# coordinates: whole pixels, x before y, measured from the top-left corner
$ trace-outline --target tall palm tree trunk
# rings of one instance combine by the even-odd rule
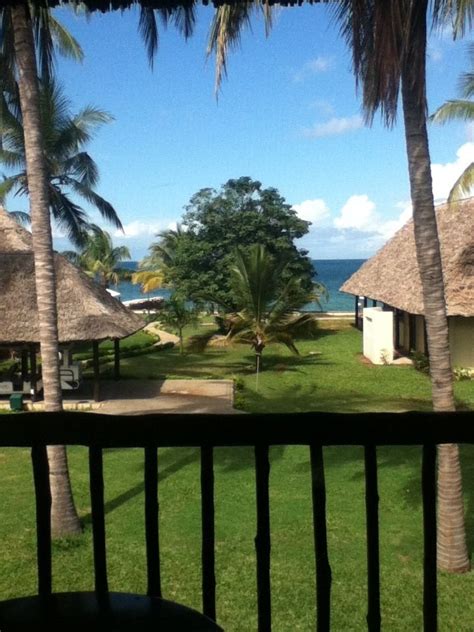
[[[410,52],[402,70],[402,98],[411,195],[413,206],[413,215],[417,261],[421,278],[430,362],[433,406],[435,411],[455,411],[452,371],[449,347],[449,338],[440,247],[434,206],[428,137],[426,126],[425,71],[426,47],[426,18],[427,0],[419,0],[414,6],[411,24]],[[438,449],[438,568],[453,572],[464,572],[470,567],[466,544],[461,472],[458,447],[454,445],[440,445]]]
[[[35,49],[32,24],[27,2],[11,8],[20,100],[25,136],[26,169],[28,180],[33,248],[35,265],[36,290],[38,307],[45,411],[56,412],[62,410],[62,398],[59,367],[56,291],[54,259],[50,220],[47,175],[44,158]],[[52,517],[53,533],[77,533],[81,528],[74,506],[67,468],[67,463],[64,446],[56,446],[48,449],[48,455],[50,460],[52,503]],[[62,523],[64,528],[53,528]]]

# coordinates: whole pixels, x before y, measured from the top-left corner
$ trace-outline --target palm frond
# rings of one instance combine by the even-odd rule
[[[132,283],[141,285],[141,291],[144,293],[148,293],[163,287],[165,280],[164,276],[161,270],[142,270],[132,274]]]
[[[434,0],[432,4],[433,25],[436,27],[440,26],[444,27],[447,24],[451,24],[453,28],[453,38],[462,37],[465,33],[470,31],[474,20],[474,6],[471,0]]]
[[[123,226],[116,211],[112,205],[89,187],[76,180],[73,178],[68,178],[64,180],[75,192],[97,208],[101,215],[105,219],[117,228],[123,231]]]
[[[455,120],[466,120],[464,121],[474,120],[474,101],[460,100],[449,100],[441,106],[430,116],[429,120],[439,124],[443,124]]]
[[[140,6],[140,12],[139,17],[138,30],[144,42],[146,48],[148,60],[151,68],[153,68],[154,60],[155,55],[158,49],[159,41],[159,33],[156,21],[156,17],[153,8],[150,7]]]
[[[84,58],[84,53],[79,43],[68,30],[64,28],[60,22],[58,22],[52,13],[48,10],[48,24],[54,44],[60,54],[64,57],[69,58],[75,61],[82,62]]]
[[[15,188],[21,185],[21,180],[15,176],[10,177],[3,177],[3,179],[0,183],[0,202],[4,203],[6,196]]]
[[[98,182],[99,178],[98,168],[95,162],[87,152],[80,152],[62,161],[61,168],[62,172],[74,178],[79,180],[82,185],[90,188],[95,187]]]
[[[83,209],[73,202],[69,198],[60,188],[53,185],[49,186],[50,205],[53,216],[60,228],[64,230],[71,242],[75,245],[81,247],[84,242],[84,237],[90,225],[87,220],[87,216]]]
[[[22,211],[10,211],[9,214],[12,217],[21,225],[24,226],[30,226],[31,222],[31,217],[28,212]]]
[[[20,167],[24,165],[24,159],[25,159],[24,155],[16,152],[5,149],[0,149],[0,162],[9,168],[13,168]]]
[[[463,172],[454,184],[449,194],[448,199],[448,203],[455,202],[469,195],[474,187],[474,162],[472,162]]]
[[[196,20],[194,6],[195,5],[191,4],[186,6],[181,6],[174,9],[172,15],[172,19],[176,27],[183,35],[187,39],[192,35],[194,28]]]
[[[207,50],[207,57],[215,53],[216,59],[215,92],[218,93],[223,79],[227,74],[227,61],[229,52],[239,46],[243,29],[251,26],[251,16],[254,10],[262,10],[264,17],[267,36],[272,26],[272,9],[268,2],[258,0],[231,4],[224,4],[216,8],[209,32]]]

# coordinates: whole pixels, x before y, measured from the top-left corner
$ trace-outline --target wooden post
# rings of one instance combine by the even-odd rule
[[[118,339],[114,339],[114,380],[119,380],[120,378],[120,340]]]
[[[36,401],[37,391],[37,385],[36,374],[37,370],[36,359],[36,349],[34,345],[30,345],[30,389],[31,401],[34,402]]]
[[[354,317],[354,324],[357,329],[358,327],[358,304],[359,296],[357,295],[355,295]]]
[[[22,381],[25,381],[27,376],[28,370],[28,349],[24,348],[21,351],[21,375]]]
[[[94,373],[93,382],[93,398],[95,402],[100,401],[100,378],[99,355],[99,341],[93,341],[93,375]]]

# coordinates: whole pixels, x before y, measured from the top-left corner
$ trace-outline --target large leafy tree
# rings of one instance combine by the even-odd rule
[[[455,411],[452,371],[449,348],[449,338],[440,250],[433,196],[427,128],[426,63],[428,0],[340,0],[332,5],[352,52],[355,76],[362,87],[364,112],[369,123],[379,109],[387,125],[391,126],[395,120],[401,91],[415,235],[416,252],[422,285],[431,374],[433,407],[435,411]],[[454,445],[443,445],[438,448],[438,568],[454,572],[462,572],[470,568],[466,544],[460,467],[458,447]],[[216,9],[208,50],[216,52],[219,81],[228,51],[239,42],[242,27],[248,22],[251,10],[261,6],[261,2],[243,3],[238,11],[227,11],[222,7]],[[453,25],[455,35],[462,34],[474,17],[474,3],[470,0],[433,0],[431,9],[435,22]]]
[[[443,124],[454,120],[467,121],[474,121],[474,46],[472,43],[469,48],[469,53],[471,64],[471,70],[461,75],[459,86],[461,95],[460,99],[449,100],[435,111],[430,120],[436,123]],[[474,186],[474,162],[471,162],[466,168],[454,184],[451,190],[448,198],[448,202],[454,202],[468,195]]]
[[[306,251],[297,248],[294,241],[308,232],[309,223],[301,219],[275,188],[263,188],[261,183],[246,177],[227,181],[220,190],[202,189],[193,196],[186,208],[179,231],[162,234],[158,243],[151,246],[151,251],[166,265],[168,281],[187,297],[198,298],[204,294],[213,296],[217,302],[230,308],[236,307],[230,282],[229,267],[233,263],[234,251],[238,245],[244,252],[257,242],[266,246],[270,252],[284,259],[286,264],[281,280],[283,284],[293,274],[302,278],[301,293],[311,290],[314,271]]]

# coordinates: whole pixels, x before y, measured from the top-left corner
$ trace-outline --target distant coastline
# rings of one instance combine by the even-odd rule
[[[354,301],[353,297],[339,292],[339,287],[364,263],[365,259],[332,259],[328,260],[320,259],[312,260],[316,273],[314,279],[322,283],[327,287],[329,294],[329,301],[321,301],[320,307],[315,304],[309,304],[305,307],[308,311],[349,312],[353,310],[354,305]],[[140,290],[139,286],[135,285],[128,281],[125,281],[112,288],[120,292],[122,300],[131,300],[145,297]],[[149,297],[160,296],[167,298],[170,294],[170,290],[164,289],[150,293]],[[132,270],[136,270],[138,265],[138,261],[131,261],[122,263],[122,267]]]

